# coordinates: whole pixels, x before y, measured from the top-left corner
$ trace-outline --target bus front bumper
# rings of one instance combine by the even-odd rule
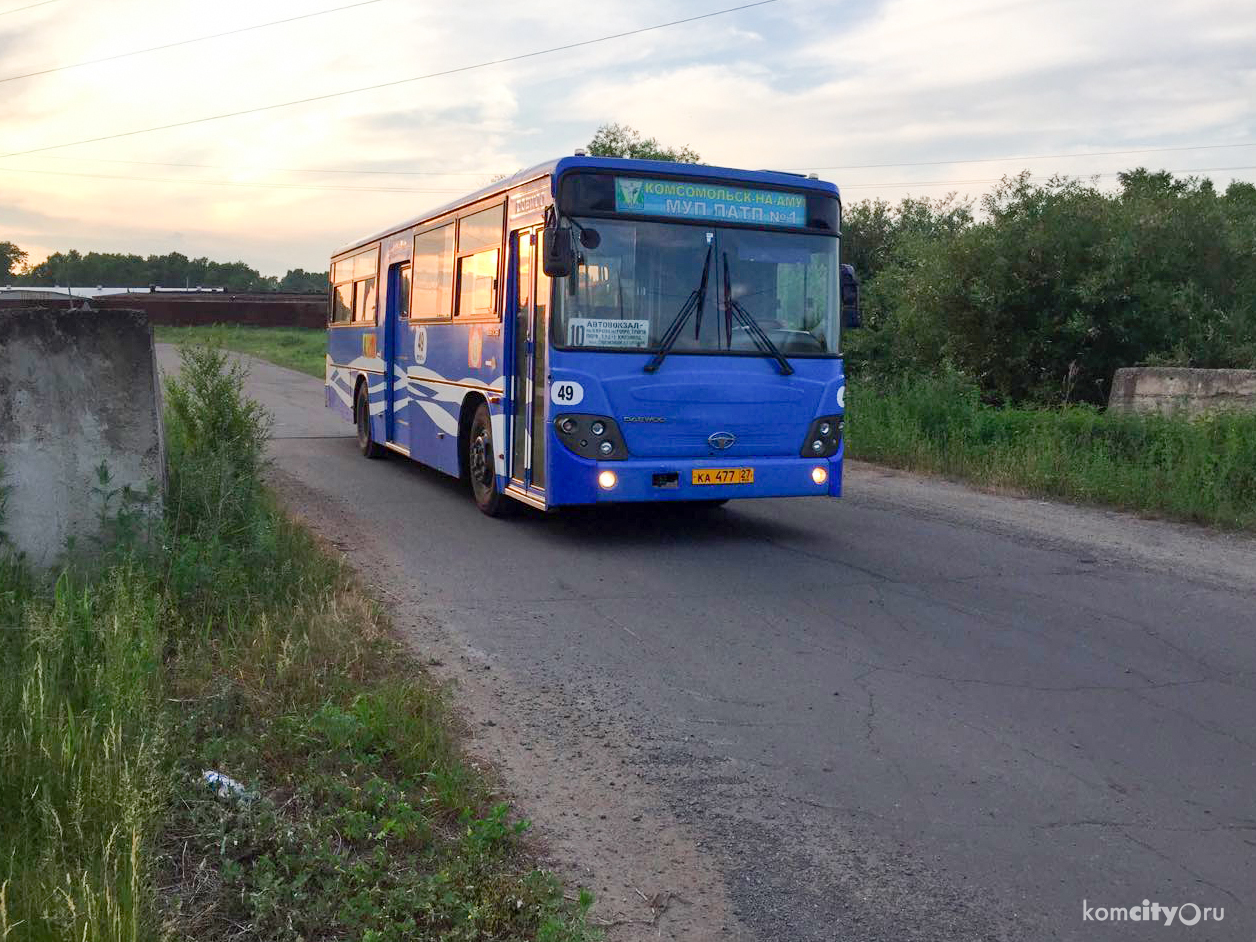
[[[563,449],[556,449],[549,503],[555,505],[620,502],[725,500],[729,499],[797,496],[840,496],[844,442],[837,454],[827,459],[788,458],[670,459],[634,459],[598,462],[580,458]],[[713,480],[718,483],[695,483],[701,479]]]

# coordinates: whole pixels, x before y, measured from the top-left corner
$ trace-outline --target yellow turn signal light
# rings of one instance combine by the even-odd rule
[[[599,473],[598,480],[599,486],[604,490],[610,490],[616,487],[618,482],[617,474],[611,470],[604,470]]]
[[[811,478],[816,485],[822,485],[828,482],[828,471],[826,467],[822,466],[817,466],[812,469]]]

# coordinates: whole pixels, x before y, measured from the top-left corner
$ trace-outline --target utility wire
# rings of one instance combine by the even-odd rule
[[[791,168],[792,172],[803,172],[811,170],[835,171],[846,170],[898,168],[991,162],[1006,162],[1024,160],[1060,159],[1102,156],[1126,155],[1211,149],[1239,148],[1256,146],[1256,142],[1182,146],[1073,153],[961,159],[905,163],[890,163],[870,165],[854,165],[823,167]]]
[[[61,171],[54,171],[0,167],[0,173],[18,173],[138,182],[273,189],[323,190],[363,192],[460,194],[466,191],[462,189],[441,189],[394,187],[369,187],[334,185],[274,183],[128,176]]]
[[[40,2],[35,3],[20,7],[14,8],[8,10],[0,11],[0,16],[15,13],[56,2],[59,0],[40,0]]]
[[[381,2],[383,0],[361,0],[352,4],[231,30],[215,34],[172,42],[156,46],[44,69],[16,75],[0,78],[0,83],[4,83],[107,62],[148,53],[211,40],[329,14]],[[44,2],[55,2],[55,0],[44,0]]]
[[[0,155],[0,159],[30,154],[82,144],[92,143],[176,128],[332,99],[374,90],[407,84],[433,78],[463,73],[496,65],[520,61],[694,22],[777,2],[777,0],[756,0],[753,2],[693,16],[595,38],[426,74],[299,99],[182,121],[19,151]]]

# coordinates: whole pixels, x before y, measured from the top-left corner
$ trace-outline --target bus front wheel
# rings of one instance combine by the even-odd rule
[[[497,490],[491,419],[487,406],[481,403],[475,411],[467,438],[465,465],[470,479],[473,496],[479,509],[488,516],[494,517],[502,515],[506,510],[509,499]]]
[[[369,401],[365,384],[361,384],[358,388],[355,403],[355,417],[358,445],[363,456],[372,459],[382,458],[385,453],[383,447],[373,440],[371,427]]]

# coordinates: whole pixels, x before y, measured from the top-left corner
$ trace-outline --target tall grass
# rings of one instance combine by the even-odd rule
[[[151,853],[154,825],[165,803],[165,779],[168,766],[166,725],[162,713],[162,601],[146,574],[128,562],[90,583],[64,573],[48,592],[11,558],[0,569],[0,769],[0,940],[132,940],[149,937],[153,929]]]
[[[914,379],[858,391],[852,399],[847,456],[975,481],[984,484],[1163,515],[1226,528],[1256,528],[1256,413],[1222,413],[1199,417],[1105,413],[1087,405],[1048,409],[998,408],[982,404],[975,387],[956,377]]]
[[[219,350],[187,348],[181,375],[167,383],[168,489],[161,535],[111,550],[93,572],[36,577],[10,551],[0,556],[0,942],[261,939],[540,939],[573,942],[590,939],[587,894],[572,906],[553,877],[530,868],[517,840],[526,823],[512,822],[483,776],[464,760],[444,699],[389,634],[382,612],[360,592],[352,574],[281,513],[262,484],[268,415],[243,394],[244,372]],[[247,795],[221,797],[205,787],[202,771],[219,770],[247,784]]]

